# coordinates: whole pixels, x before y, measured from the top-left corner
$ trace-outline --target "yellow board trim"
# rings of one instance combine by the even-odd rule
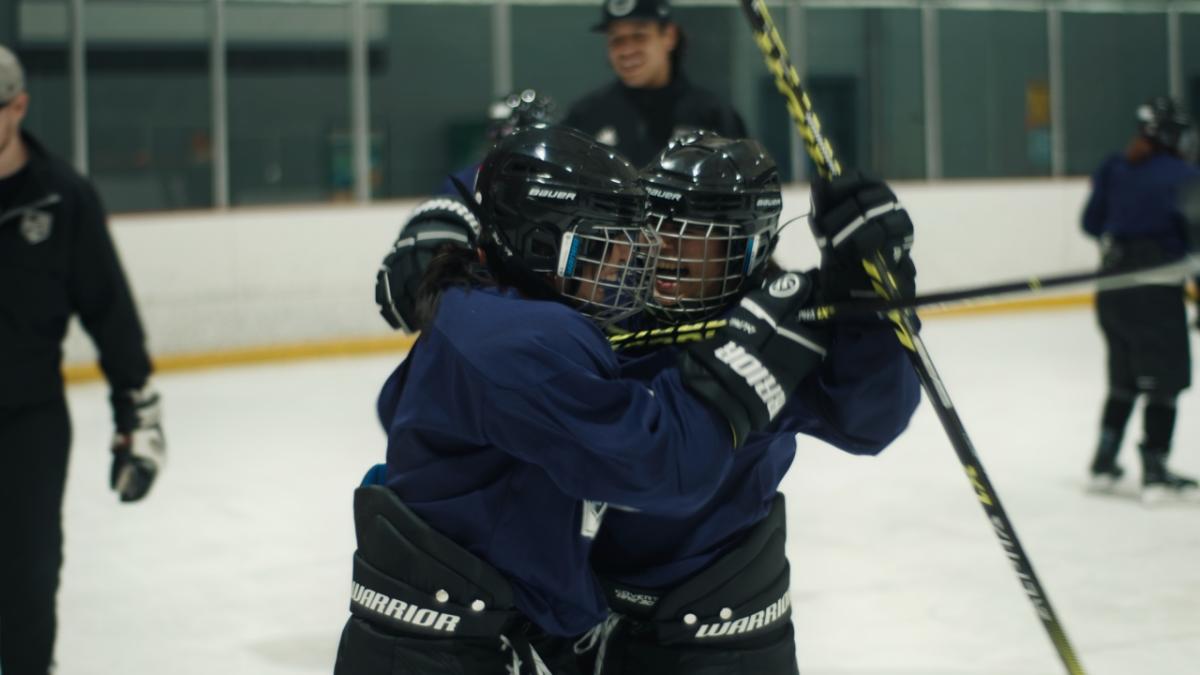
[[[293,361],[341,356],[347,356],[408,351],[416,338],[407,334],[381,337],[344,339],[326,341],[253,347],[203,352],[163,355],[153,356],[155,373],[161,373],[200,370],[231,366]],[[102,375],[97,365],[93,363],[67,364],[62,370],[67,383],[81,383],[101,379]]]
[[[1062,296],[1028,298],[1003,301],[989,302],[966,306],[924,309],[918,311],[921,318],[934,318],[1010,312],[1055,310],[1089,306],[1094,304],[1094,293],[1082,293]]]
[[[275,345],[191,353],[160,355],[154,357],[155,373],[162,373],[201,370],[233,366],[295,361],[322,358],[408,351],[416,338],[406,334],[381,337],[344,339],[316,342]],[[1075,295],[1005,301],[970,306],[918,311],[922,318],[934,318],[1021,311],[1048,310],[1087,306],[1094,302],[1093,294]],[[62,369],[67,383],[81,383],[99,380],[102,376],[95,362],[68,364]]]

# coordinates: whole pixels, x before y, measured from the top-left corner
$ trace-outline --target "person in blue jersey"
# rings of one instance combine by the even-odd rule
[[[592,560],[605,575],[608,598],[617,612],[581,643],[588,672],[603,652],[603,672],[693,672],[726,664],[725,672],[770,673],[796,670],[783,554],[783,507],[776,489],[795,452],[795,432],[803,432],[855,453],[876,453],[904,428],[919,398],[917,383],[886,323],[860,322],[831,328],[829,354],[817,375],[808,377],[770,433],[755,433],[746,441],[755,451],[735,454],[732,471],[705,505],[684,515],[665,517],[609,507]],[[658,267],[648,327],[663,327],[660,339],[672,339],[672,327],[708,332],[704,319],[720,315],[772,272],[769,256],[777,238],[781,201],[775,164],[757,143],[701,134],[673,145],[643,175],[664,249]],[[911,294],[915,272],[908,254],[912,225],[885,185],[854,174],[833,184],[813,186],[818,210],[813,229],[826,250],[818,277],[822,296],[832,301],[873,292],[859,269],[859,257],[880,249],[895,251],[893,277]],[[428,264],[412,243],[419,232],[436,232],[446,247],[471,238],[476,225],[453,205],[430,203],[416,210],[386,260],[377,297],[393,298],[384,309],[417,324],[412,287]],[[673,361],[674,347],[623,351],[622,375],[650,380]],[[682,579],[696,579],[694,590],[724,573],[750,581],[712,594],[713,610],[674,601],[688,596],[686,587],[659,600]],[[636,332],[612,336],[614,343],[625,346]],[[674,619],[655,623],[653,613],[674,614]],[[890,204],[884,215],[859,219]],[[659,637],[657,630],[675,631],[673,636]]]
[[[748,292],[711,341],[690,345],[652,379],[627,379],[603,332],[641,310],[650,292],[660,242],[646,224],[646,197],[635,169],[610,149],[567,127],[533,126],[502,139],[481,164],[473,207],[481,227],[477,250],[449,246],[432,259],[410,308],[421,337],[383,387],[377,408],[388,438],[386,470],[355,492],[356,537],[350,616],[339,645],[335,674],[574,672],[578,669],[569,639],[602,622],[608,614],[603,592],[589,565],[590,548],[609,503],[660,514],[693,512],[713,496],[744,440],[769,425],[785,408],[799,381],[818,365],[824,351],[819,333],[797,318],[813,299],[811,283],[802,275],[782,273],[766,287]]]
[[[603,582],[613,614],[580,643],[585,669],[604,675],[651,673],[658,675],[788,675],[798,672],[791,616],[784,502],[778,488],[795,455],[799,432],[854,454],[877,454],[902,432],[919,402],[919,385],[900,344],[886,320],[835,323],[827,329],[828,353],[822,365],[801,382],[790,402],[771,425],[748,436],[716,493],[698,508],[683,514],[655,514],[611,508],[593,546],[593,567]],[[696,326],[720,316],[771,273],[771,255],[779,236],[780,184],[775,163],[758,142],[702,133],[675,141],[641,172],[651,203],[651,220],[663,243],[653,296],[646,309],[658,326]],[[859,261],[879,250],[893,252],[891,273],[906,293],[913,293],[915,272],[909,253],[913,228],[910,219],[886,185],[854,173],[829,184],[814,184],[813,232],[826,243],[822,268],[816,273],[818,294],[828,302],[873,292]],[[621,372],[646,380],[671,364],[675,350],[657,348],[626,361]]]
[[[556,104],[550,97],[533,89],[523,89],[506,95],[494,101],[488,109],[488,125],[486,133],[486,141],[489,146],[520,128],[540,123],[554,123]],[[469,188],[473,186],[479,166],[477,162],[454,172],[451,176],[447,176],[440,187],[439,194],[457,196],[458,192],[453,183],[454,179]]]
[[[1143,436],[1139,447],[1142,463],[1142,498],[1148,502],[1197,494],[1197,480],[1173,472],[1166,466],[1177,416],[1176,399],[1191,383],[1189,342],[1183,283],[1175,281],[1115,290],[1101,290],[1096,297],[1097,317],[1106,342],[1108,391],[1102,412],[1099,442],[1090,469],[1091,489],[1110,492],[1125,472],[1116,460],[1137,398],[1144,395]],[[1123,154],[1109,156],[1093,175],[1091,192],[1081,220],[1084,232],[1101,243],[1102,270],[1134,269],[1180,259],[1199,242],[1189,242],[1185,218],[1179,207],[1179,189],[1186,183],[1197,180],[1200,170],[1183,158],[1196,141],[1189,116],[1170,98],[1157,97],[1137,108],[1138,131]]]

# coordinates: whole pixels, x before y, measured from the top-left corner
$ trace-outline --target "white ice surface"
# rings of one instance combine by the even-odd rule
[[[94,383],[69,388],[75,438],[66,502],[66,560],[60,597],[59,674],[64,675],[268,675],[330,672],[339,632],[347,614],[352,533],[350,495],[366,467],[383,458],[383,435],[374,419],[374,396],[400,355],[160,375],[156,382],[163,395],[171,464],[146,503],[121,506],[107,489],[107,441],[111,430],[105,387]],[[1200,505],[1146,509],[1134,497],[1140,416],[1132,422],[1122,459],[1129,471],[1124,498],[1085,496],[1082,479],[1093,447],[1104,388],[1102,343],[1089,311],[928,320],[923,336],[1002,501],[1086,669],[1094,675],[1193,675],[1200,672]],[[803,442],[783,488],[789,499],[789,551],[799,659],[803,675],[1053,675],[1065,672],[999,544],[931,408],[924,402],[906,433],[879,458],[854,458],[815,441]],[[1181,397],[1173,466],[1200,475],[1200,401],[1190,392]]]

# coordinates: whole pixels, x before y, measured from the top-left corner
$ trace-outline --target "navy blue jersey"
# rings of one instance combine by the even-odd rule
[[[808,434],[854,454],[877,454],[905,429],[920,400],[919,382],[890,326],[882,324],[840,324],[835,328],[830,350],[821,368],[807,379],[769,430],[752,434],[734,456],[734,464],[714,498],[690,514],[667,516],[612,510],[607,515],[593,550],[593,566],[599,574],[639,588],[664,590],[676,586],[704,568],[739,543],[743,534],[766,516],[781,480],[793,461],[798,433]],[[674,361],[666,348],[653,355],[625,364],[625,373],[647,378]]]
[[[619,363],[602,333],[584,316],[560,303],[522,299],[509,290],[446,290],[431,325],[423,331],[411,354],[386,383],[379,399],[379,413],[388,435],[386,484],[426,523],[502,571],[513,584],[518,608],[551,635],[577,635],[605,618],[605,602],[589,566],[590,547],[607,502],[654,512],[689,512],[710,499],[732,462],[731,433],[725,420],[686,392],[674,368],[643,381],[620,379]]]
[[[480,164],[476,163],[461,169],[446,177],[439,189],[439,194],[450,196],[457,199],[461,199],[461,194],[454,184],[452,178],[458,181],[469,190],[473,190]]]
[[[1168,258],[1182,257],[1187,249],[1182,225],[1183,221],[1177,205],[1177,190],[1183,182],[1200,175],[1200,170],[1180,158],[1161,152],[1136,165],[1116,154],[1107,159],[1092,177],[1092,192],[1083,215],[1083,229],[1093,237],[1109,235],[1118,240],[1156,240]]]

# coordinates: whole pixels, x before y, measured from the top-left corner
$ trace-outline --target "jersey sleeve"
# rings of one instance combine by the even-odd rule
[[[667,369],[646,383],[616,377],[615,358],[609,349],[608,358],[592,360],[554,351],[535,355],[519,366],[522,375],[506,382],[490,377],[485,395],[488,405],[484,430],[490,441],[523,461],[540,466],[563,491],[578,498],[608,502],[655,513],[691,512],[711,497],[732,462],[732,437],[722,417],[686,392],[675,369]],[[608,350],[608,344],[596,333],[597,348]]]
[[[151,372],[151,363],[145,347],[145,338],[133,299],[109,231],[105,212],[98,196],[90,185],[81,181],[74,197],[77,221],[72,255],[73,265],[69,288],[73,308],[79,315],[82,325],[97,347],[100,366],[114,392],[139,388],[144,385]]]
[[[1103,234],[1104,224],[1107,217],[1107,178],[1115,158],[1109,158],[1094,173],[1091,180],[1091,191],[1082,216],[1082,229],[1091,237],[1098,238]]]
[[[843,450],[856,454],[878,454],[898,437],[907,426],[920,401],[920,385],[903,349],[887,324],[876,325],[848,324],[837,327],[826,359],[821,368],[806,380],[776,423],[775,430],[802,433],[819,438]]]

